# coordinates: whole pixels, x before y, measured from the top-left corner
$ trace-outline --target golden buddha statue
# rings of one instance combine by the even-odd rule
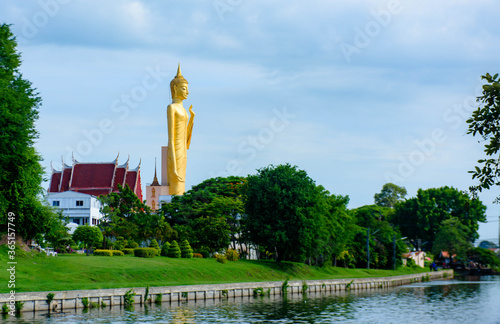
[[[185,191],[185,182],[187,159],[187,149],[189,149],[192,134],[193,122],[195,115],[192,109],[192,104],[189,109],[190,115],[188,122],[188,114],[183,106],[183,102],[187,97],[189,93],[187,80],[181,74],[180,65],[179,63],[177,74],[170,84],[172,96],[172,103],[167,108],[168,139],[167,170],[169,185],[169,195],[182,195]]]

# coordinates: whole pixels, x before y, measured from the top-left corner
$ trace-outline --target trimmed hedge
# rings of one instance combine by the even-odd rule
[[[157,254],[158,250],[154,248],[149,248],[149,247],[147,248],[138,248],[134,249],[134,256],[137,257],[150,258],[154,258]]]
[[[120,251],[127,255],[129,254],[132,255],[134,254],[134,249],[132,248],[125,248]]]
[[[124,252],[117,250],[112,250],[112,255],[115,256],[124,256]]]
[[[161,251],[161,256],[168,256],[168,252],[170,247],[170,243],[169,242],[165,242],[162,246]]]
[[[187,239],[186,239],[182,241],[180,247],[181,253],[181,257],[184,258],[192,258],[193,256],[193,251]]]
[[[168,253],[168,257],[175,258],[181,258],[181,251],[178,245],[178,244],[174,239],[170,244],[169,250]]]
[[[111,250],[98,249],[94,251],[94,256],[113,256],[113,251]]]

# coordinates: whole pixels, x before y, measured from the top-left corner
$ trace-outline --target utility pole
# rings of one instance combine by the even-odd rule
[[[367,237],[366,241],[367,257],[367,269],[370,269],[370,255],[369,242],[370,230],[371,229],[367,228]]]
[[[394,270],[396,270],[396,234],[394,234],[393,241],[393,258]]]

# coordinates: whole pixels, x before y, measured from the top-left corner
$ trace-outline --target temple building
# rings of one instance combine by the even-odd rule
[[[99,210],[100,204],[96,197],[106,195],[112,192],[118,192],[118,185],[125,186],[127,184],[142,202],[143,197],[142,194],[140,170],[140,164],[134,169],[129,169],[129,159],[125,164],[118,165],[118,156],[113,162],[96,162],[86,163],[80,162],[73,158],[73,165],[68,165],[62,161],[62,171],[57,171],[52,166],[52,171],[50,183],[48,190],[47,200],[50,205],[62,210],[64,215],[70,217],[70,222],[82,225],[98,225],[102,216]]]

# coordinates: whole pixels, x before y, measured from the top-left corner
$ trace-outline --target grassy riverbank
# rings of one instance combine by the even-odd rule
[[[349,269],[332,267],[311,267],[301,263],[262,261],[241,260],[222,264],[213,259],[174,259],[163,257],[158,257],[151,259],[139,258],[131,256],[113,257],[76,255],[61,255],[54,257],[24,253],[16,256],[15,287],[16,292],[112,288],[203,284],[270,281],[295,280],[332,279],[393,276],[427,271],[427,269],[418,270],[405,268],[401,268],[396,271],[384,270]],[[5,293],[11,290],[8,286],[9,278],[9,271],[0,271],[0,293]],[[7,251],[5,245],[0,247],[0,262],[7,266]]]

